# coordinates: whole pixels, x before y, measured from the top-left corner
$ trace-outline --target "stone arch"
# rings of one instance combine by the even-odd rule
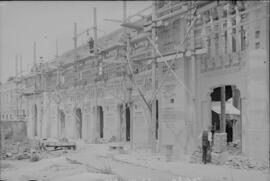
[[[243,96],[240,86],[239,86],[235,84],[219,84],[215,86],[211,86],[207,94],[207,99],[209,102],[208,112],[209,116],[209,123],[206,125],[211,125],[213,126],[215,130],[219,131],[220,127],[220,113],[216,113],[216,112],[212,110],[212,106],[213,102],[217,102],[221,101],[220,94],[220,90],[222,86],[225,86],[225,101],[227,106],[228,102],[229,101],[233,101],[228,104],[232,104],[233,106],[234,107],[240,111],[240,115],[231,115],[225,111],[225,131],[227,134],[227,141],[229,142],[239,140],[242,145],[242,109],[241,96]]]

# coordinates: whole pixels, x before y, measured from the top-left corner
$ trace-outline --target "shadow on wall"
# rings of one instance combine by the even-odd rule
[[[9,140],[20,141],[24,140],[27,136],[27,126],[25,121],[2,121],[0,122],[1,126],[1,136],[5,137],[3,138]]]

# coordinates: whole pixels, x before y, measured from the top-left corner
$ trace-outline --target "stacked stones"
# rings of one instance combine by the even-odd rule
[[[214,144],[212,149],[211,158],[211,162],[214,164],[223,164],[227,161],[228,155],[228,153],[226,149],[227,143],[227,134],[225,133],[215,133],[214,136]]]
[[[225,151],[226,151],[227,141],[227,134],[225,133],[215,133],[214,136],[214,144],[212,150],[213,152],[217,153],[221,153]]]

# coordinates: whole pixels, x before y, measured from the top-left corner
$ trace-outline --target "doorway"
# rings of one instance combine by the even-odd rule
[[[159,116],[159,104],[157,99],[156,101],[156,120],[155,133],[155,137],[157,141],[159,136],[158,134],[159,126],[159,120],[158,122]]]
[[[125,112],[126,118],[126,141],[130,141],[130,109],[128,105],[126,103],[126,108]]]
[[[226,85],[225,88],[225,126],[225,131],[227,134],[227,143],[235,141],[237,139],[241,140],[241,127],[237,126],[236,128],[234,123],[238,122],[238,125],[241,124],[241,114],[240,109],[241,111],[240,98],[240,91],[235,87],[237,86],[230,85]],[[221,132],[221,87],[218,87],[212,90],[214,91],[211,94],[211,115],[212,131],[213,133],[217,132]]]
[[[60,111],[60,134],[63,138],[65,135],[65,113],[62,111]]]
[[[232,142],[233,140],[233,120],[230,120],[226,121],[226,128],[227,138],[227,142]]]
[[[102,138],[103,138],[104,135],[103,134],[104,125],[103,114],[103,110],[102,106],[98,106],[97,109],[98,122],[98,126],[96,127],[98,127],[99,137]]]
[[[38,115],[37,110],[37,106],[35,103],[34,108],[34,127],[33,125],[34,131],[34,136],[37,136],[37,128],[38,130],[37,125],[37,120],[38,116],[37,113]]]
[[[82,112],[80,108],[77,108],[76,111],[75,115],[76,113],[76,124],[77,132],[77,136],[80,140],[82,137]]]

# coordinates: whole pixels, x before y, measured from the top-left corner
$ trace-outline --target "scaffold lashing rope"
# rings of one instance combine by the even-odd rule
[[[126,37],[128,38],[127,41],[127,53],[126,51],[127,57],[126,55],[127,59],[125,60],[127,60],[129,71],[130,69],[130,75],[128,75],[128,79],[129,78],[131,82],[135,87],[139,93],[140,96],[144,102],[147,106],[150,112],[151,112],[152,108],[151,110],[151,106],[147,101],[144,95],[138,86],[135,80],[134,79],[134,75],[132,67],[130,63],[129,50],[130,52],[129,38],[131,37]]]
[[[191,29],[198,17],[196,15],[195,18],[194,18],[192,23],[190,25],[187,30],[184,38],[180,45],[178,46],[175,56],[172,61],[171,64],[167,64],[169,63],[165,60],[165,62],[167,62],[166,66],[167,65],[169,69],[166,72],[166,73],[161,81],[161,82],[160,86],[156,90],[153,95],[151,101],[150,99],[150,103],[151,105],[153,101],[160,90],[165,82],[166,79],[169,74],[169,70],[173,69],[171,67],[174,63],[177,58],[178,55],[180,50],[185,42],[187,38],[187,36],[189,33]],[[158,51],[156,52],[159,52],[161,56],[162,58],[162,56],[159,50],[154,46]],[[149,37],[147,38],[150,40],[151,44],[153,43]],[[196,14],[196,10],[195,9],[194,15]]]

